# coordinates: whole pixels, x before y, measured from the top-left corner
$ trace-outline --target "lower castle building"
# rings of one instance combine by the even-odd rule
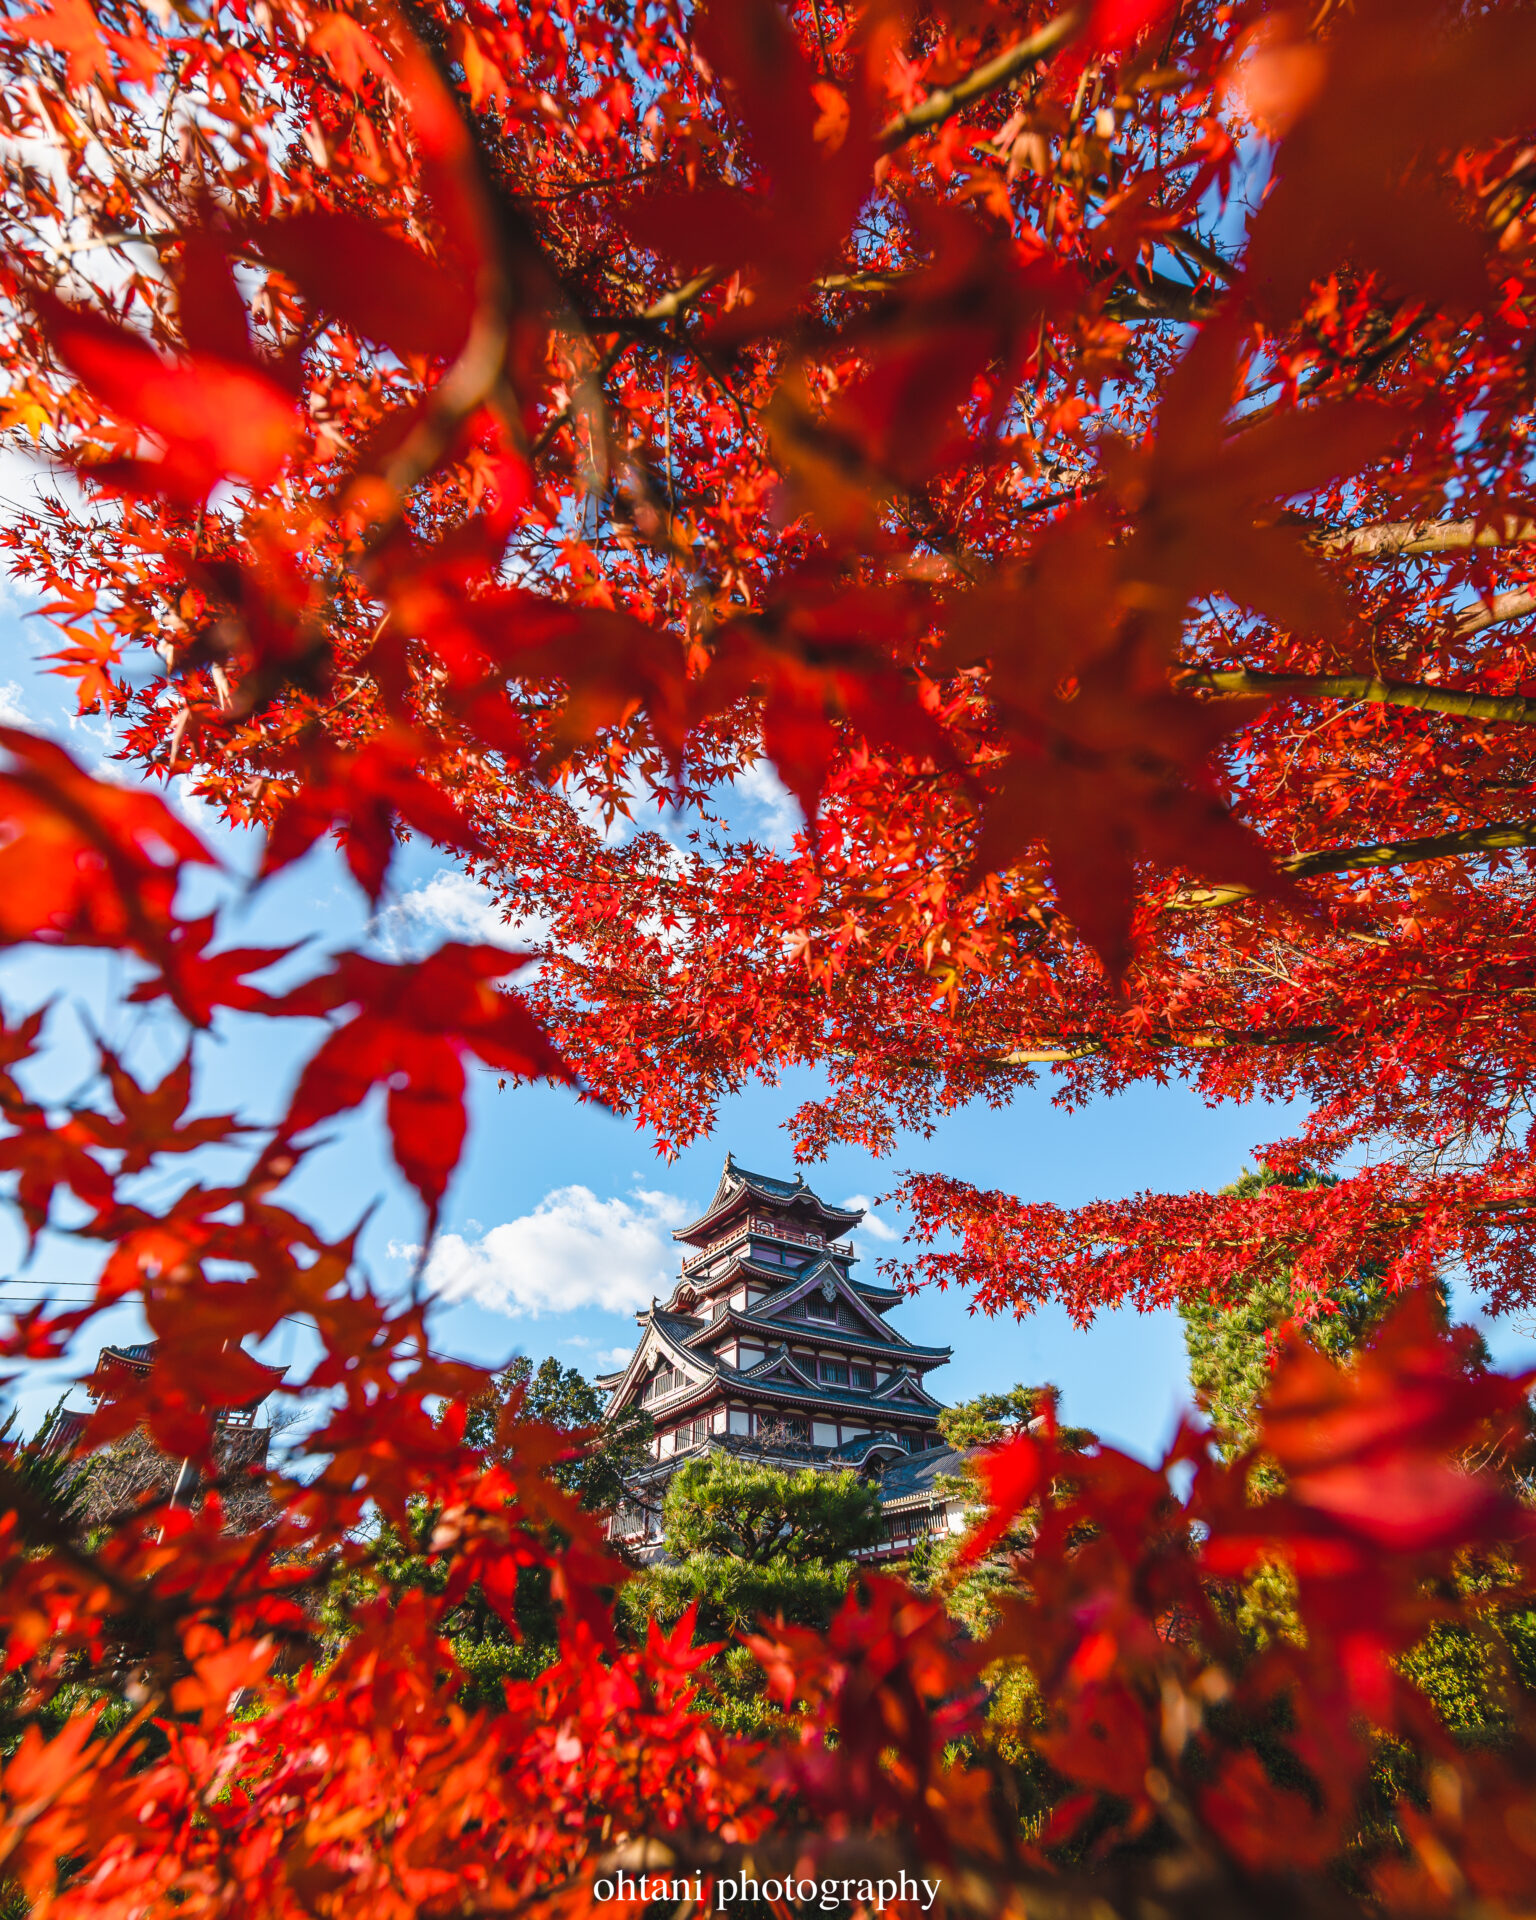
[[[651,1413],[656,1430],[653,1465],[632,1480],[629,1499],[611,1522],[611,1534],[647,1558],[662,1553],[661,1510],[666,1484],[683,1461],[720,1449],[789,1469],[853,1470],[880,1480],[886,1539],[870,1558],[897,1557],[925,1536],[961,1528],[960,1506],[935,1483],[958,1470],[959,1460],[936,1429],[943,1406],[928,1390],[927,1377],[950,1358],[952,1349],[916,1346],[889,1322],[902,1290],[853,1277],[857,1256],[845,1237],[863,1219],[863,1210],[828,1205],[806,1185],[746,1171],[728,1157],[716,1193],[702,1217],[673,1235],[689,1249],[669,1298],[638,1314],[642,1337],[626,1368],[599,1378],[609,1420],[636,1403]]]

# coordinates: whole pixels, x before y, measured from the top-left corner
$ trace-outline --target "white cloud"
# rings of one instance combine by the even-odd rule
[[[600,1199],[586,1186],[574,1185],[550,1191],[531,1213],[498,1225],[471,1239],[455,1234],[443,1235],[434,1248],[425,1273],[428,1285],[448,1300],[470,1299],[483,1306],[518,1316],[596,1307],[615,1312],[634,1311],[670,1288],[676,1257],[669,1231],[689,1219],[689,1208],[678,1196],[638,1188],[627,1198]]]
[[[858,1230],[869,1234],[871,1238],[879,1242],[892,1243],[899,1241],[903,1237],[874,1211],[874,1201],[864,1194],[854,1194],[845,1198],[840,1204],[847,1208],[856,1208],[864,1210],[865,1216]]]
[[[761,758],[736,777],[734,784],[738,793],[751,804],[754,816],[752,823],[753,831],[774,851],[784,853],[792,851],[795,838],[802,828],[802,815],[798,803],[779,779],[770,762]]]
[[[531,921],[508,922],[490,890],[457,868],[441,868],[428,880],[417,885],[377,916],[370,929],[379,942],[400,958],[420,958],[445,938],[512,948],[532,946],[548,936],[548,928]]]
[[[34,724],[26,704],[20,683],[13,679],[0,684],[0,724],[20,727]]]

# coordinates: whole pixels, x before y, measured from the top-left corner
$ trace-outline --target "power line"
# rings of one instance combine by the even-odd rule
[[[45,1304],[51,1299],[61,1297],[68,1291],[87,1298],[94,1298],[95,1289],[75,1283],[62,1283],[44,1290],[25,1294],[11,1294],[0,1292],[0,1307],[12,1300],[15,1304]],[[278,1324],[289,1323],[297,1326],[314,1328],[316,1324],[312,1319],[296,1315],[279,1316]],[[106,1312],[117,1306],[140,1304],[137,1296],[127,1295],[103,1304],[101,1311]]]

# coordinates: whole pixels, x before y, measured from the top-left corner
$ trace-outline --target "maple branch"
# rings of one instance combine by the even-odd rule
[[[1466,718],[1516,724],[1536,724],[1536,699],[1520,696],[1500,696],[1423,684],[1387,681],[1368,675],[1318,675],[1271,673],[1249,669],[1215,670],[1191,668],[1175,674],[1175,684],[1187,689],[1199,688],[1222,694],[1266,695],[1307,699],[1331,698],[1371,704],[1389,704]],[[1500,596],[1524,601],[1519,614],[1536,609],[1536,594]],[[1482,624],[1493,624],[1495,618],[1514,618],[1515,612],[1488,617]]]
[[[1488,602],[1480,602],[1459,614],[1455,622],[1455,631],[1458,636],[1469,636],[1488,627],[1521,617],[1536,609],[1536,591],[1522,589],[1496,594]]]
[[[1277,863],[1280,872],[1298,878],[1399,866],[1440,858],[1536,848],[1536,821],[1519,823],[1497,823],[1453,833],[1309,853]],[[1237,884],[1216,887],[1188,889],[1165,903],[1175,910],[1202,910],[1251,897],[1253,889]]]
[[[1536,543],[1536,521],[1507,514],[1502,521],[1475,521],[1385,522],[1320,537],[1316,543],[1325,551],[1350,559],[1407,557]]]
[[[1083,12],[1071,7],[1037,31],[947,87],[937,89],[912,108],[890,120],[876,136],[877,149],[888,153],[917,135],[937,125],[977,99],[1000,88],[1066,45],[1082,29]]]
[[[1312,1046],[1339,1039],[1339,1030],[1333,1026],[1303,1025],[1284,1028],[1202,1028],[1145,1037],[1142,1043],[1148,1047],[1170,1050],[1184,1048],[1206,1051],[1239,1046],[1285,1047],[1290,1046]],[[1112,1043],[1101,1036],[1072,1043],[1025,1045],[992,1057],[984,1064],[996,1068],[1070,1064],[1099,1054]]]
[[[1117,320],[1176,320],[1183,323],[1210,318],[1222,299],[1219,291],[1208,286],[1183,283],[1153,272],[1144,280],[1125,274],[1106,300],[1104,310],[1108,316]]]
[[[605,331],[610,326],[622,336],[603,356],[594,374],[600,386],[632,346],[657,326],[680,315],[718,279],[718,269],[710,267],[660,297],[644,309],[620,322],[600,323],[598,330]],[[536,459],[545,452],[558,433],[574,416],[578,401],[573,397],[548,419],[530,445],[530,458]],[[679,347],[682,343],[667,341],[670,346]]]

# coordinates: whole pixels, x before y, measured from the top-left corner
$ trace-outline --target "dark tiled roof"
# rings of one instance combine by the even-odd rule
[[[660,1330],[675,1340],[686,1340],[709,1323],[698,1316],[668,1311],[659,1307],[653,1309],[649,1317],[654,1321]]]
[[[119,1345],[104,1345],[99,1351],[94,1371],[81,1383],[84,1390],[93,1400],[112,1390],[111,1375],[115,1369],[124,1369],[141,1376],[150,1372],[156,1364],[159,1344],[157,1340]],[[256,1406],[269,1392],[277,1389],[286,1371],[286,1366],[254,1361],[267,1376],[270,1384],[252,1399],[241,1403],[241,1410]],[[245,1359],[252,1360],[253,1356],[242,1354]]]
[[[806,1187],[802,1176],[790,1181],[757,1173],[739,1166],[731,1158],[728,1162],[728,1167],[741,1181],[767,1192],[782,1197],[791,1197],[798,1193],[809,1191]]]
[[[803,1270],[800,1274],[787,1277],[786,1282],[754,1306],[759,1315],[766,1309],[771,1309],[783,1300],[785,1304],[797,1294],[807,1298],[813,1290],[806,1285],[811,1273]],[[860,1303],[869,1312],[872,1319],[891,1340],[893,1345],[904,1351],[911,1350],[911,1344],[901,1335],[889,1332],[880,1321],[879,1314],[867,1300]],[[845,1273],[839,1278],[856,1296],[857,1292]]]
[[[963,1466],[965,1455],[948,1446],[910,1456],[886,1470],[882,1483],[882,1498],[887,1501],[932,1491],[935,1481],[938,1477],[958,1474]]]
[[[862,1216],[862,1210],[838,1207],[823,1200],[798,1176],[792,1181],[755,1173],[737,1166],[729,1154],[716,1191],[702,1216],[688,1226],[674,1231],[673,1238],[682,1241],[689,1240],[730,1201],[743,1191],[757,1193],[766,1199],[784,1203],[809,1202],[825,1216],[855,1224]]]
[[[870,1391],[832,1386],[818,1382],[813,1393],[797,1386],[765,1378],[755,1370],[744,1372],[721,1364],[716,1370],[720,1383],[732,1391],[739,1389],[746,1394],[756,1391],[789,1396],[816,1404],[826,1404],[888,1419],[898,1412],[912,1416],[934,1418],[939,1408],[924,1401],[895,1399],[889,1394],[879,1399]],[[763,1363],[765,1371],[771,1370],[773,1357]]]

